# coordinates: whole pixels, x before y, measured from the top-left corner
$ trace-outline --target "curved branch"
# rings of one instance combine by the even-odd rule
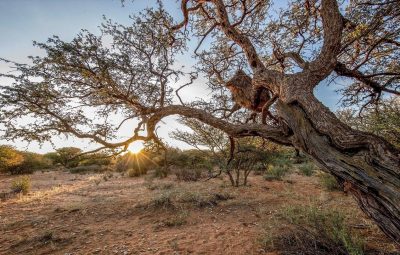
[[[204,110],[178,105],[171,105],[160,109],[155,114],[151,116],[147,122],[147,131],[150,133],[154,132],[157,124],[162,118],[173,115],[180,115],[189,118],[193,118],[201,121],[206,124],[223,131],[232,137],[258,136],[275,142],[281,144],[291,146],[292,142],[290,138],[290,135],[285,132],[280,127],[254,123],[252,124],[233,124],[227,121],[215,117]]]

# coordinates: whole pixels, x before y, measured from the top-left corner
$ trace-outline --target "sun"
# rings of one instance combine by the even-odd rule
[[[143,148],[144,150],[144,145],[142,141],[136,141],[132,143],[128,146],[128,149],[131,153],[136,154],[140,153],[142,150]]]

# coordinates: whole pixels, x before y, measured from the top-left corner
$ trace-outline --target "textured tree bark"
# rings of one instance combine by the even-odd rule
[[[362,210],[373,219],[380,228],[390,237],[400,244],[400,152],[380,137],[350,129],[342,123],[325,107],[314,98],[306,98],[300,102],[293,102],[289,104],[278,102],[277,107],[280,115],[284,120],[293,134],[292,139],[294,146],[300,149],[317,161],[324,170],[334,175],[343,188],[354,196]],[[324,121],[322,128],[320,121]],[[331,127],[328,131],[324,127]],[[314,107],[310,112],[309,107]]]

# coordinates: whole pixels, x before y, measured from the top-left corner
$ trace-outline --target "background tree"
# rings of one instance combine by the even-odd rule
[[[109,148],[119,152],[136,140],[160,142],[156,134],[156,126],[165,117],[176,114],[189,118],[193,118],[223,131],[231,137],[257,136],[284,145],[294,146],[317,161],[321,168],[332,174],[345,189],[354,196],[362,209],[394,240],[400,241],[400,151],[382,137],[353,129],[341,121],[314,96],[314,89],[324,81],[337,78],[348,79],[342,91],[346,104],[357,105],[362,109],[371,104],[379,104],[385,94],[399,95],[400,7],[397,1],[382,1],[366,0],[344,1],[340,7],[336,0],[295,0],[277,16],[268,14],[272,12],[269,0],[181,0],[183,22],[175,22],[162,6],[144,11],[142,15],[134,18],[132,26],[126,27],[106,20],[100,37],[84,30],[70,42],[65,42],[57,37],[50,38],[47,43],[34,43],[47,54],[43,57],[32,57],[30,65],[8,62],[16,68],[17,72],[2,75],[13,80],[12,86],[2,86],[0,90],[0,122],[5,128],[4,138],[11,140],[19,138],[44,142],[56,135],[67,134],[92,140],[101,146],[94,152]],[[211,98],[188,102],[181,98],[179,92],[193,83],[196,74],[207,78]],[[130,138],[116,142],[116,133],[121,123],[110,123],[110,117],[119,114],[125,119],[136,119],[138,124]],[[174,62],[179,54],[193,54],[197,62],[196,69],[187,74]],[[199,45],[188,52],[185,42],[198,39]],[[179,87],[173,83],[184,76],[190,82]],[[28,116],[34,118],[30,123],[26,122]]]
[[[21,153],[20,153],[11,146],[5,145],[0,145],[0,172],[7,172],[14,168],[18,166],[22,163],[24,159]]]
[[[81,159],[80,156],[82,152],[82,150],[78,148],[74,147],[65,147],[56,150],[57,154],[57,156],[55,159],[54,163],[59,163],[63,166],[68,167],[77,167]]]
[[[398,97],[397,98],[393,97],[388,99],[382,100],[380,104],[375,107],[366,107],[360,115],[356,110],[350,108],[339,110],[337,113],[339,119],[346,123],[353,128],[356,129],[372,133],[376,135],[380,135],[390,142],[398,148],[400,147],[400,101]]]
[[[226,169],[226,165],[230,157],[230,141],[226,133],[218,129],[203,123],[195,119],[182,118],[178,121],[182,124],[190,128],[192,130],[189,132],[187,131],[177,130],[170,133],[170,136],[175,139],[183,142],[193,147],[199,151],[203,153],[203,156],[210,158],[210,163],[218,168],[220,173],[222,170]],[[210,176],[218,175],[218,173],[214,173],[210,172]]]
[[[179,130],[174,131],[169,135],[173,138],[184,142],[202,152],[203,156],[210,159],[210,170],[217,170],[216,173],[210,171],[210,178],[216,177],[223,173],[228,176],[232,186],[237,187],[240,185],[247,185],[247,178],[251,171],[256,170],[265,171],[271,155],[268,155],[266,147],[267,143],[259,139],[241,139],[238,141],[228,137],[225,133],[218,129],[207,125],[195,119],[181,118],[180,123],[190,128],[191,132]],[[191,165],[187,163],[185,165]]]

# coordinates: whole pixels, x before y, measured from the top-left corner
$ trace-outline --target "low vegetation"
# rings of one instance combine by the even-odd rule
[[[278,236],[273,236],[269,230],[261,239],[264,249],[273,248],[279,250],[280,254],[297,254],[312,255],[316,254],[323,255],[360,255],[364,254],[364,242],[361,237],[354,234],[346,224],[346,220],[344,215],[338,211],[320,208],[313,205],[308,206],[298,206],[288,207],[282,210],[281,217],[288,222],[287,231]]]
[[[331,175],[327,173],[321,173],[319,176],[320,182],[324,189],[328,190],[329,191],[337,191],[342,190],[342,189],[335,178]]]
[[[305,175],[306,176],[312,176],[315,170],[314,169],[314,165],[312,163],[308,162],[307,163],[301,164],[298,168],[301,174]]]
[[[25,195],[30,191],[31,186],[31,182],[29,177],[27,176],[22,176],[17,178],[12,181],[11,188],[12,192],[17,193],[21,193]]]

